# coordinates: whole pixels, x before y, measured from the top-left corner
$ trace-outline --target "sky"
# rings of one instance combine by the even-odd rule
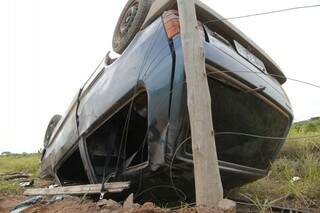
[[[0,0],[0,111],[1,115],[0,126],[0,153],[4,151],[17,152],[36,152],[42,147],[44,135],[48,122],[54,114],[64,114],[74,96],[108,51],[112,49],[112,39],[113,31],[120,13],[127,0]],[[271,56],[283,70],[287,77],[301,80],[320,85],[319,55],[320,45],[320,7],[308,9],[291,11],[282,13],[234,20],[230,21],[239,28]],[[266,1],[246,0],[239,1],[229,0],[218,1],[210,0],[202,0],[225,18],[305,5],[320,4],[320,0],[270,0]],[[292,103],[296,121],[307,119],[320,115],[320,89],[288,80],[284,87]]]

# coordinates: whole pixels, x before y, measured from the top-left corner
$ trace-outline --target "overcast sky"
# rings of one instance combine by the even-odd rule
[[[87,79],[104,56],[111,49],[112,34],[119,15],[127,0],[0,0],[0,89],[1,93],[0,111],[1,115],[0,128],[0,153],[4,151],[19,152],[35,152],[41,148],[46,127],[52,115],[57,114],[63,114],[78,90]],[[292,11],[284,13],[236,20],[231,21],[260,46],[276,61],[288,77],[303,80],[320,85],[319,55],[320,45],[320,7],[316,8]],[[226,18],[284,8],[306,5],[319,4],[320,0],[270,0],[266,1],[248,0],[237,1],[231,0],[214,1],[210,0],[203,0],[210,6]],[[320,89],[288,81],[285,88],[293,104],[296,121],[320,115]]]

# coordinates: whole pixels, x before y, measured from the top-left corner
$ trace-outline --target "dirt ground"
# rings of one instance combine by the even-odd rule
[[[80,198],[74,197],[68,197],[63,201],[51,204],[45,203],[37,204],[23,211],[25,213],[38,213],[42,212],[47,213],[68,213],[72,212],[81,213],[94,212],[105,213],[114,213],[118,212],[123,213],[169,213],[173,212],[182,213],[199,213],[197,212],[206,213],[223,213],[223,211],[211,208],[185,208],[177,210],[163,209],[155,206],[151,203],[146,203],[140,206],[138,205],[132,208],[124,208],[121,206],[100,206],[93,202],[88,200],[81,202]],[[11,196],[7,197],[1,196],[0,199],[0,212],[9,212],[18,204],[27,198],[23,196]]]
[[[13,208],[19,203],[25,200],[26,198],[23,196],[0,196],[0,211],[1,213],[4,212],[8,212]]]

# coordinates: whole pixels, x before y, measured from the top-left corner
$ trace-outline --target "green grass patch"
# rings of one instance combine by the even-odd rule
[[[4,173],[21,172],[29,173],[35,176],[38,176],[39,172],[40,159],[38,154],[28,154],[24,155],[18,155],[0,156],[0,173]]]
[[[282,149],[278,158],[273,164],[270,172],[268,176],[264,178],[235,190],[232,193],[232,197],[251,199],[257,203],[274,204],[299,208],[320,208],[320,138],[315,136],[320,135],[320,118],[312,121],[295,124],[290,131],[289,138],[294,138],[298,137],[303,138],[298,140],[288,140]],[[301,180],[293,181],[294,177],[299,177]]]
[[[0,174],[7,174],[21,172],[31,174],[32,178],[37,178],[39,175],[39,168],[40,162],[39,155],[37,154],[26,154],[22,155],[18,155],[0,156]],[[8,194],[12,195],[19,194],[23,191],[21,187],[16,183],[15,183],[8,181],[2,180],[4,179],[0,177],[0,194],[8,195]]]
[[[22,189],[17,183],[14,183],[6,181],[0,180],[0,195],[17,195],[21,194],[23,190]]]

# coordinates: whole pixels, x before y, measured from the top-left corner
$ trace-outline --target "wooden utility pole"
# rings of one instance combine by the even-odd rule
[[[192,144],[194,168],[196,195],[196,201],[198,206],[217,206],[219,202],[223,199],[223,191],[219,169],[212,121],[211,100],[207,78],[204,52],[203,41],[200,37],[200,31],[196,15],[194,0],[177,0],[181,29],[182,44],[187,85],[188,103],[188,108],[191,128]]]

